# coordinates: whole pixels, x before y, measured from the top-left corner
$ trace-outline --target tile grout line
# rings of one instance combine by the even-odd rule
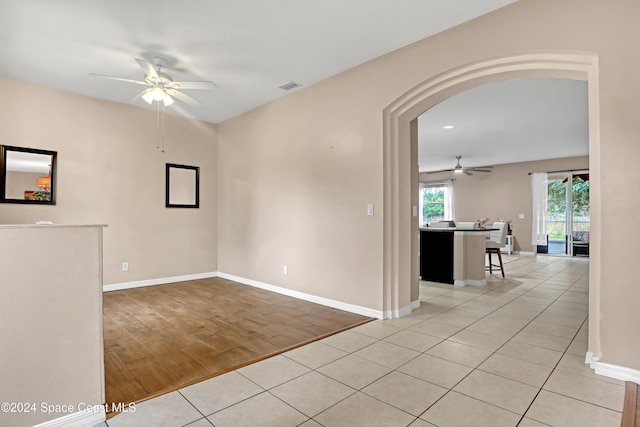
[[[364,386],[360,389],[357,389],[355,393],[360,392],[385,404],[391,406],[412,416],[417,419],[425,413],[439,401],[451,392],[459,393],[473,399],[481,402],[512,413],[516,415],[521,415],[517,413],[510,410],[493,404],[488,402],[485,402],[472,396],[468,396],[453,389],[468,376],[475,371],[479,370],[478,366],[474,367],[470,367],[465,365],[461,365],[467,367],[471,368],[473,369],[452,387],[447,389],[447,392],[445,393],[439,398],[426,408],[421,414],[416,417],[415,415],[411,414],[396,406],[370,395],[362,390],[372,384],[378,381],[394,372],[398,372],[402,374],[410,376],[418,380],[427,382],[428,383],[439,387],[443,387],[420,378],[415,377],[412,375],[398,370],[398,368],[402,367],[424,354],[432,348],[447,340],[458,333],[475,323],[483,319],[494,312],[516,300],[522,296],[521,294],[512,300],[498,307],[494,310],[489,312],[484,316],[476,321],[468,325],[452,335],[447,338],[445,338],[439,343],[422,352],[396,368],[395,369],[385,366],[386,368],[392,369],[391,371],[379,378]],[[396,345],[400,347],[415,351],[417,351],[413,349],[409,348],[396,344],[385,341],[388,338],[405,330],[410,330],[406,327],[394,333],[383,338],[372,337],[361,333],[356,331],[352,332],[358,333],[365,336],[376,339],[377,341],[359,349],[347,354],[357,357],[354,353],[368,347],[380,342],[385,342],[389,344]],[[445,313],[459,306],[475,299],[492,291],[487,291],[472,298],[464,302],[457,305],[451,307],[444,311],[437,314],[436,315]],[[494,351],[488,356],[484,359],[485,361],[499,350],[503,346],[510,341],[514,337],[512,337],[504,344]],[[521,331],[546,310],[546,308],[519,330]],[[547,308],[552,304],[558,300],[566,291],[566,290],[548,304]],[[529,385],[524,383],[494,374],[495,375],[509,380],[518,382],[522,384]],[[536,288],[544,283],[544,281],[539,284],[535,286],[532,290]],[[449,360],[440,358],[441,360],[445,360],[454,363],[458,363]],[[521,416],[521,421],[526,413],[526,412]],[[370,361],[368,362],[377,363],[367,359],[363,359]],[[335,379],[334,380],[339,382],[342,384],[347,385]],[[440,357],[431,355],[430,356],[439,358]],[[335,404],[331,406],[336,406],[339,402]],[[441,339],[441,337],[437,337],[435,338]],[[470,346],[469,347],[475,348],[477,347]],[[554,371],[552,370],[549,376]],[[334,378],[329,377],[328,378],[332,379]],[[484,373],[485,371],[480,370]],[[424,320],[429,320],[428,318]],[[578,330],[576,334],[580,331]],[[328,407],[325,411],[329,409]],[[333,362],[329,362],[328,364]],[[323,373],[317,372],[321,374]]]
[[[565,325],[544,322],[539,319],[544,313],[570,318],[572,317],[548,312],[549,309],[558,309],[552,306],[558,302],[567,303],[566,309],[571,311],[571,304],[583,304],[579,302],[559,300],[569,292],[584,294],[586,292],[580,292],[574,289],[574,286],[584,278],[584,273],[571,282],[569,286],[563,289],[544,288],[555,291],[560,291],[557,297],[553,298],[542,310],[529,320],[514,334],[501,345],[492,351],[485,348],[478,347],[464,343],[459,343],[451,338],[463,331],[468,331],[473,333],[490,337],[504,339],[504,337],[499,337],[469,329],[473,325],[481,321],[486,319],[491,315],[517,301],[521,298],[526,297],[528,293],[537,289],[557,275],[571,268],[571,264],[569,264],[552,275],[544,279],[532,278],[541,281],[531,288],[527,289],[524,293],[518,294],[513,298],[490,311],[478,310],[472,307],[459,307],[474,300],[481,297],[498,290],[502,286],[496,286],[491,289],[473,296],[473,297],[452,306],[447,306],[446,310],[437,312],[432,316],[422,319],[415,323],[405,326],[400,327],[393,325],[386,325],[397,329],[397,331],[382,337],[375,337],[351,330],[351,331],[375,341],[354,350],[345,350],[332,344],[322,343],[345,353],[333,360],[314,367],[308,366],[288,356],[284,353],[280,354],[287,360],[302,366],[309,371],[274,386],[268,389],[261,386],[252,380],[236,370],[241,376],[257,386],[262,391],[258,393],[213,412],[210,416],[246,401],[265,392],[304,416],[307,420],[302,423],[312,420],[323,425],[314,419],[319,415],[329,410],[337,405],[359,393],[402,412],[413,418],[412,424],[427,412],[442,399],[452,392],[461,394],[482,403],[520,416],[519,424],[525,419],[528,412],[553,374],[557,371],[565,372],[575,375],[580,375],[569,371],[559,370],[558,367],[565,356],[572,353],[568,353],[570,347],[576,342],[576,338],[583,330],[588,321],[588,315],[583,320],[571,339],[556,335],[549,334],[545,332],[540,332],[532,331],[542,335],[570,340],[568,344],[540,387],[522,415],[497,405],[482,400],[473,396],[469,396],[454,389],[471,374],[476,371],[486,372],[492,375],[519,383],[532,386],[526,383],[480,369],[480,366],[488,359],[494,355],[507,344],[514,340],[512,339],[536,321],[556,327],[570,327]],[[317,414],[309,416],[304,413],[272,393],[275,388],[295,380],[311,372],[319,374],[326,378],[348,387],[352,391],[349,395],[327,407]],[[446,389],[445,393],[432,403],[422,412],[417,416],[381,399],[371,395],[362,390],[394,373],[397,373],[409,376],[423,382]],[[428,355],[452,363],[458,364],[472,370],[451,387],[444,387],[426,380],[398,370],[422,355]],[[357,389],[318,371],[320,369],[328,365],[351,355],[391,370],[390,371]],[[483,313],[482,317],[466,325],[459,330],[445,338],[440,337],[411,330],[410,328],[456,309],[482,311]],[[446,341],[467,346],[471,348],[485,351],[491,353],[474,367],[458,363],[438,356],[427,354],[428,351],[441,344]],[[417,354],[397,367],[393,368],[354,354],[381,342],[388,345],[395,346],[407,350],[415,351]],[[405,331],[408,331],[421,334],[439,340],[439,342],[423,350],[417,350],[413,348],[387,341],[391,337]],[[544,390],[552,393],[605,409],[613,410],[600,405],[584,401],[573,397],[547,390]],[[177,390],[182,397],[190,403],[210,424],[214,425],[201,410],[196,407],[180,390]],[[434,299],[441,296],[445,297],[456,298],[457,297],[449,295],[455,290],[452,289],[443,294],[430,298]],[[523,299],[521,303],[534,305],[543,305],[532,302],[528,302]],[[437,323],[457,328],[458,326],[440,322],[433,320]],[[535,346],[546,350],[557,351],[549,348],[531,344]],[[523,359],[513,357],[514,359],[529,363],[534,363]],[[497,298],[501,298],[497,292],[496,294],[491,295]],[[540,298],[535,296],[527,296],[530,298]],[[586,378],[590,378],[585,375],[581,375]],[[507,358],[512,356],[503,355]],[[509,292],[505,292],[502,294],[509,294]],[[384,325],[384,321],[379,322]],[[528,319],[522,318],[523,321]]]
[[[543,313],[554,303],[572,287],[580,278],[573,281],[571,286],[565,290],[548,304],[546,308],[533,318],[521,328],[520,328],[519,332],[515,334],[502,345],[483,360],[486,361],[490,357],[497,353],[498,349],[499,350],[512,340],[515,336],[528,326]],[[508,411],[514,413],[511,410],[483,401],[472,396],[468,396],[463,393],[454,390],[454,388],[475,371],[479,370],[479,366],[484,362],[482,362],[466,375],[452,387],[442,396],[435,402],[424,411],[419,417],[423,415],[440,400],[449,393],[453,391],[482,402]],[[512,300],[497,308],[481,318],[470,324],[464,327],[459,331],[446,338],[445,337],[445,341],[462,331],[467,329],[470,326],[476,323],[485,318],[491,314],[513,302],[519,298],[523,296],[530,291],[542,285],[547,279],[546,279],[525,293],[518,296]],[[527,408],[521,416],[520,420],[518,424],[525,418],[526,414],[533,403],[548,380],[548,378],[552,375],[556,368],[562,358],[562,355],[549,374],[547,378],[538,391]],[[570,342],[566,349],[563,351],[563,357],[568,348],[575,337],[579,332],[586,319],[585,319],[574,335],[574,338]],[[502,378],[513,381],[530,386],[530,384],[523,383],[497,374],[492,374]],[[450,360],[445,359],[441,358],[441,360],[446,360],[450,362],[457,363]],[[477,297],[470,299],[472,300],[477,298]],[[477,296],[485,295],[486,293]],[[480,370],[484,373],[485,371]],[[515,413],[519,416],[520,414]],[[477,347],[469,346],[475,348]],[[436,355],[432,357],[437,357]],[[589,403],[588,401],[584,403]]]

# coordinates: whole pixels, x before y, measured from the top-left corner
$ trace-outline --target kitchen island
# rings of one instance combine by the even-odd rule
[[[487,284],[485,269],[485,242],[487,233],[492,229],[457,228],[420,228],[420,272],[421,280],[452,284],[458,287],[469,285],[479,286]]]

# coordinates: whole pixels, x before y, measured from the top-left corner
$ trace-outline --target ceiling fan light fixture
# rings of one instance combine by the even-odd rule
[[[462,173],[464,170],[462,166],[460,164],[461,156],[456,156],[457,161],[457,165],[453,168],[454,173]]]
[[[153,104],[154,100],[159,102],[162,101],[165,107],[169,106],[175,102],[173,98],[169,95],[165,89],[159,86],[146,90],[141,96],[142,99],[149,104]]]
[[[149,104],[152,104],[154,99],[154,96],[151,89],[148,89],[146,92],[141,95],[142,99]]]
[[[167,107],[174,103],[175,102],[169,95],[165,93],[163,99],[164,106]]]
[[[139,85],[148,86],[143,92],[133,98],[134,102],[140,97],[151,106],[154,101],[163,102],[163,106],[168,106],[174,103],[176,99],[194,107],[202,105],[203,103],[180,91],[184,89],[193,90],[211,90],[216,88],[215,82],[207,81],[174,81],[172,77],[162,71],[167,61],[161,57],[154,57],[152,62],[142,59],[137,58],[136,61],[140,67],[144,72],[144,80],[137,80],[93,73],[89,74],[96,76],[114,80],[122,81]]]
[[[164,98],[166,94],[165,90],[161,87],[157,86],[152,89],[151,93],[154,101],[162,101]]]
[[[473,175],[472,171],[473,172],[484,172],[488,173],[492,171],[493,166],[471,167],[463,167],[460,163],[462,156],[456,156],[457,162],[454,168],[444,170],[428,171],[425,173],[433,173],[452,172],[456,174],[460,174],[463,173],[467,175]]]

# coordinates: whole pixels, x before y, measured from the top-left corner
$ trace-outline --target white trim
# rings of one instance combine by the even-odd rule
[[[218,277],[218,272],[208,272],[206,273],[202,273],[187,275],[153,279],[131,282],[117,284],[103,285],[103,292],[108,292],[112,291],[128,289],[172,283],[186,281]]]
[[[410,315],[413,310],[420,307],[420,301],[416,300],[411,302],[410,304],[404,307],[399,310],[388,310],[383,312],[383,319],[390,319],[399,318]]]
[[[598,358],[594,356],[592,352],[587,352],[586,354],[585,363],[589,364],[592,370],[593,368],[596,374],[624,381],[631,381],[640,384],[640,370],[604,363],[600,362]]]
[[[293,290],[262,282],[233,275],[221,272],[210,272],[196,274],[170,277],[107,285],[103,285],[103,292],[107,292],[121,290],[179,282],[193,280],[218,277],[234,281],[243,284],[263,289],[296,298],[349,312],[379,319],[387,319],[404,317],[410,314],[415,309],[420,308],[420,300],[413,301],[408,305],[398,310],[374,310],[369,308],[346,303]],[[475,283],[466,283],[473,285],[480,285]],[[482,284],[487,284],[485,280]]]
[[[383,254],[383,307],[394,309],[404,302],[397,299],[405,289],[418,289],[417,278],[407,281],[411,271],[417,271],[418,258],[416,252],[417,246],[412,246],[413,233],[410,207],[415,196],[409,184],[415,183],[417,174],[412,175],[411,146],[413,142],[412,124],[418,115],[445,99],[470,88],[492,81],[529,77],[552,77],[588,80],[589,110],[589,134],[590,170],[592,182],[600,183],[600,151],[598,75],[598,55],[591,52],[565,51],[555,49],[512,53],[461,65],[432,76],[402,94],[383,110]],[[593,253],[590,271],[591,306],[591,313],[597,313],[593,307],[599,306],[599,296],[601,267],[598,253]],[[591,193],[592,241],[599,241],[600,231],[601,193],[599,184]],[[597,315],[589,316],[591,332],[599,336]]]
[[[73,413],[33,426],[36,427],[90,427],[100,423],[106,421],[106,413],[103,411],[89,411],[86,410]]]
[[[218,277],[230,280],[247,285],[270,291],[326,306],[361,315],[383,319],[385,314],[381,311],[342,302],[301,292],[254,280],[221,272],[217,272]],[[409,306],[407,314],[411,312],[411,308]],[[406,308],[401,310],[403,313]]]
[[[514,251],[513,254],[518,255],[522,255],[533,256],[538,254],[536,252],[518,251]]]
[[[462,280],[458,279],[454,279],[454,287],[475,286],[483,286],[487,284],[487,280],[486,279],[478,280],[466,279]]]

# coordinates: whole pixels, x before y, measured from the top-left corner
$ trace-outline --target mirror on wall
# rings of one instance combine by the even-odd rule
[[[56,205],[56,164],[57,152],[37,149],[0,145],[0,202],[5,203],[38,204]]]
[[[179,208],[199,208],[199,167],[166,163],[166,207]]]

